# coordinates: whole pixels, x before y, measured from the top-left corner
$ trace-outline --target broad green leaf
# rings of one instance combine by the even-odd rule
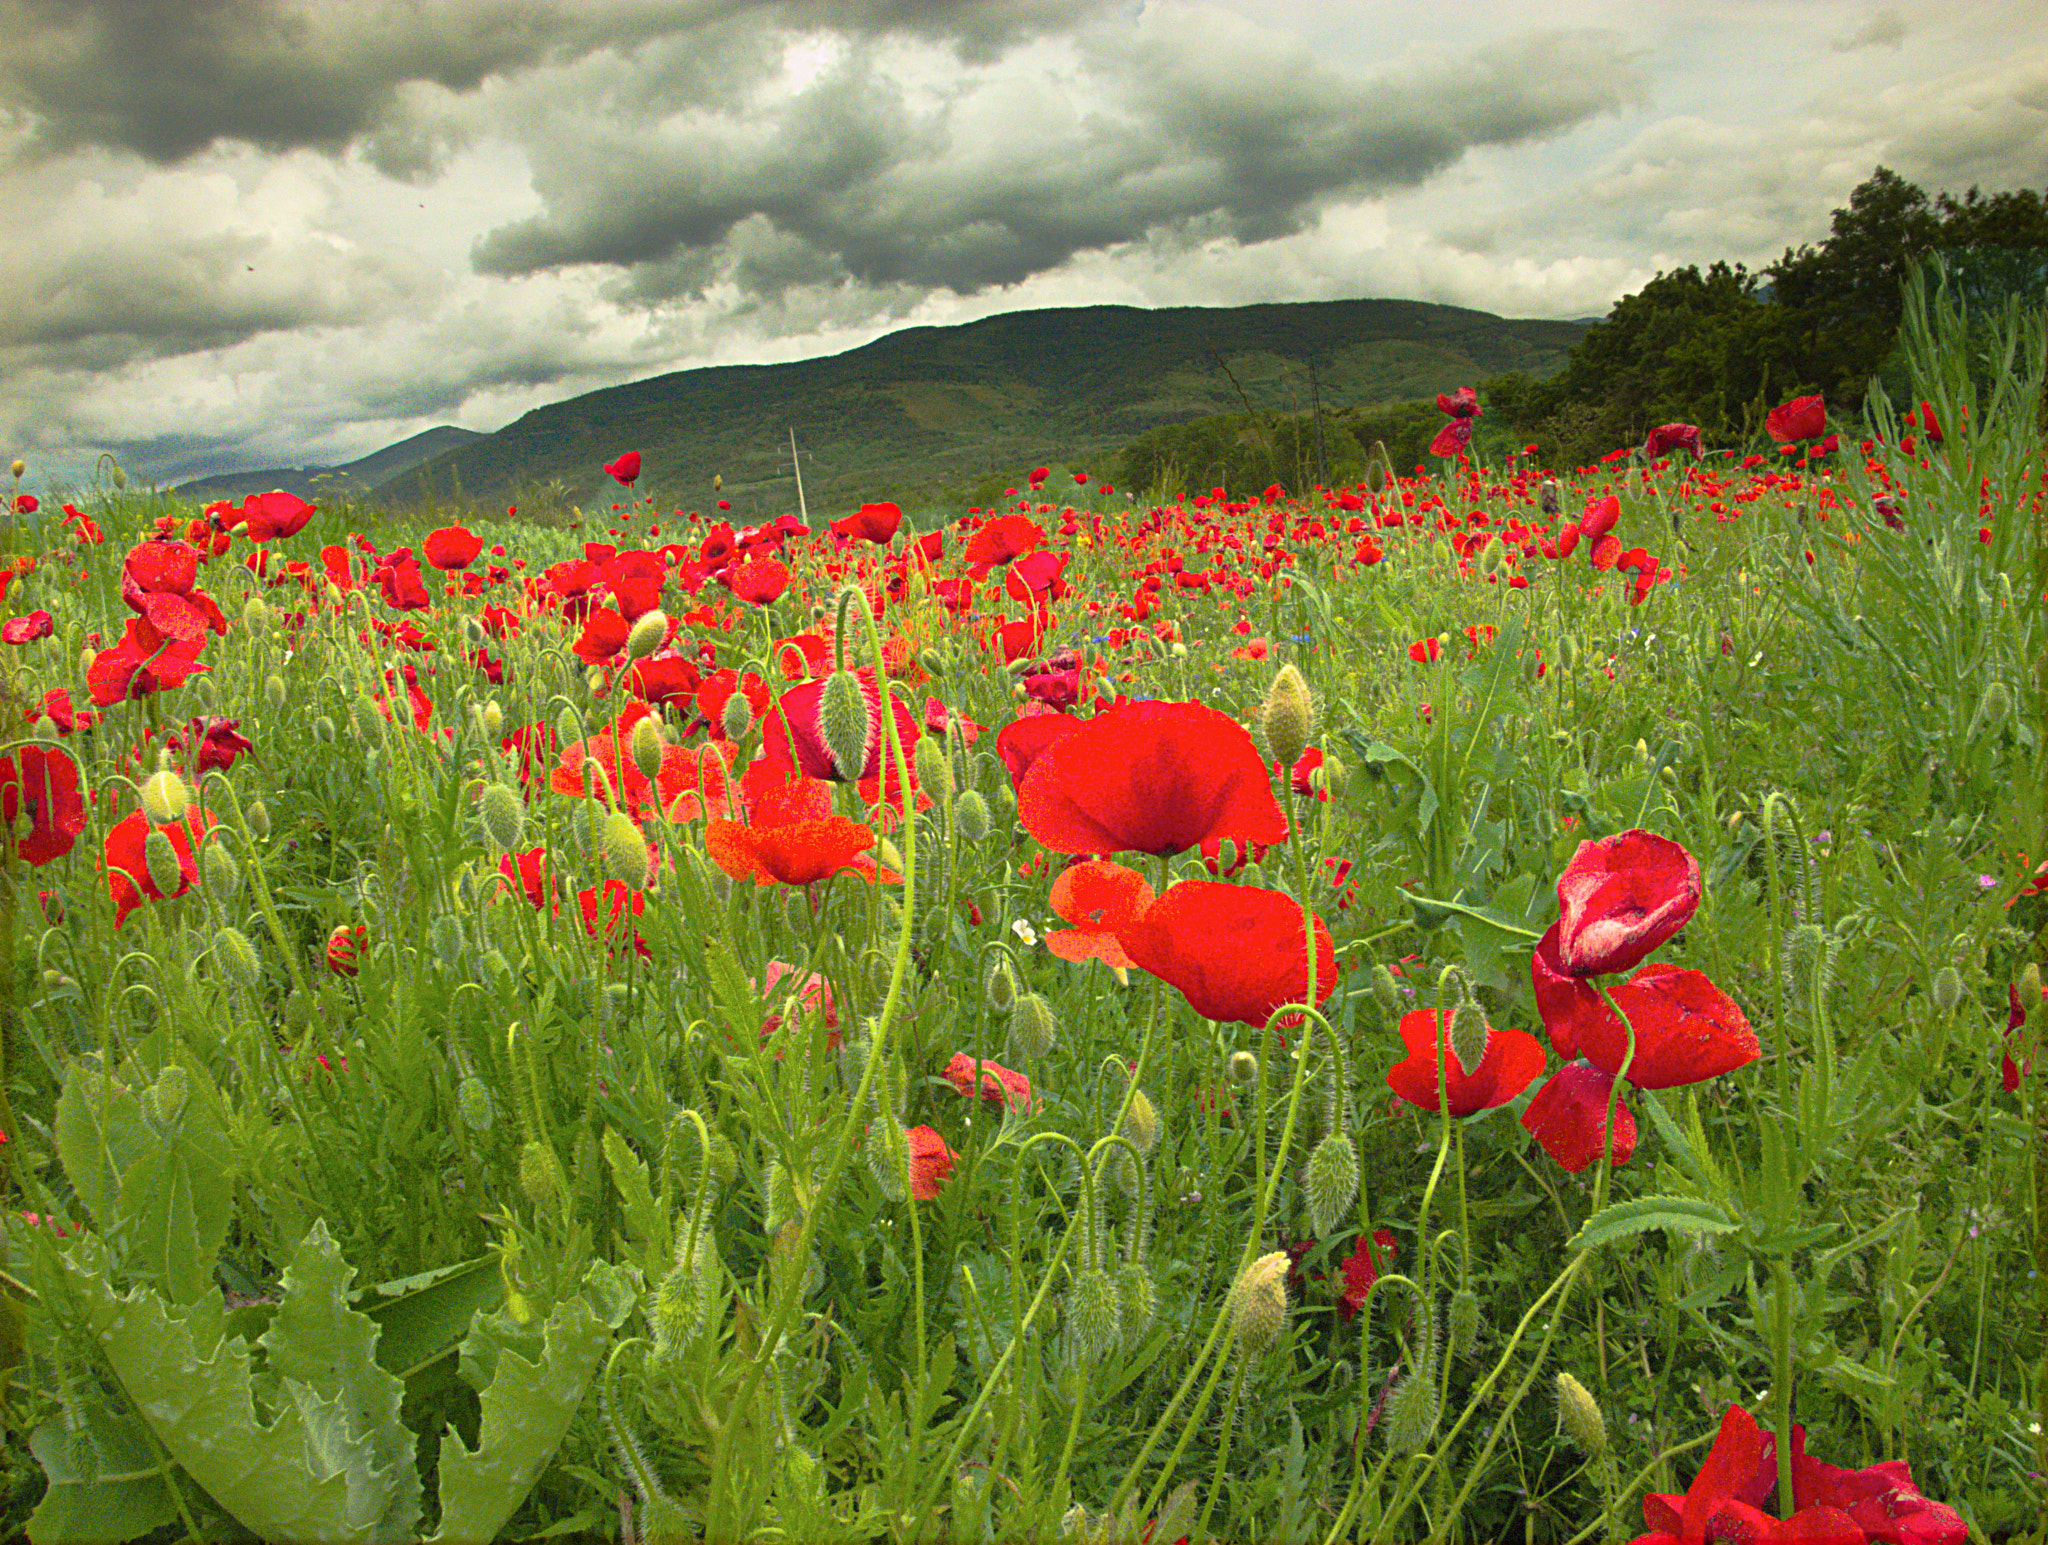
[[[112,1077],[84,1063],[76,1063],[67,1076],[56,1106],[54,1132],[60,1160],[76,1194],[103,1234],[117,1229],[122,1177],[156,1141],[145,1123],[137,1097]]]
[[[1570,1243],[1573,1250],[1587,1250],[1652,1229],[1676,1232],[1725,1234],[1740,1226],[1718,1205],[1710,1201],[1673,1195],[1655,1195],[1614,1203],[1586,1221]]]
[[[133,1417],[115,1415],[103,1404],[91,1402],[82,1405],[80,1430],[68,1431],[60,1419],[47,1420],[30,1435],[29,1446],[49,1482],[43,1498],[26,1524],[30,1545],[84,1545],[132,1539],[178,1520],[177,1506],[141,1423]]]
[[[444,1435],[440,1465],[441,1524],[436,1541],[479,1542],[494,1540],[527,1496],[559,1446],[582,1401],[611,1333],[631,1311],[638,1293],[620,1270],[601,1262],[590,1267],[583,1291],[557,1305],[546,1324],[539,1361],[532,1361],[507,1347],[496,1352],[494,1376],[482,1393],[482,1414],[478,1446],[471,1451],[452,1430]],[[462,1348],[465,1362],[472,1356],[472,1344],[490,1336],[496,1316],[479,1316]]]
[[[495,1257],[488,1255],[414,1276],[380,1284],[353,1294],[356,1308],[382,1329],[376,1348],[377,1365],[406,1382],[406,1400],[412,1401],[453,1379],[453,1357],[476,1314],[496,1310],[504,1301],[504,1282]]]

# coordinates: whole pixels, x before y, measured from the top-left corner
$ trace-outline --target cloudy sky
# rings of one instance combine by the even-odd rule
[[[832,354],[900,327],[1058,304],[1214,305],[1377,296],[1441,301],[1524,317],[1597,316],[1660,270],[1725,257],[1757,264],[1826,234],[1829,212],[1881,163],[1931,190],[2048,188],[2048,56],[2034,0],[1954,0],[1934,7],[1855,0],[1429,0],[86,0],[0,0],[0,208],[0,452],[29,458],[32,487],[81,475],[106,450],[144,479],[347,460],[442,422],[491,431],[538,404],[679,368]]]

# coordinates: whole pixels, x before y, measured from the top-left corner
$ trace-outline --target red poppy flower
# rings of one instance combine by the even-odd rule
[[[1442,649],[1441,639],[1432,636],[1411,644],[1408,649],[1409,658],[1416,663],[1431,663],[1440,658]]]
[[[705,837],[707,854],[734,879],[752,879],[756,885],[780,884],[807,885],[823,880],[846,867],[873,874],[873,864],[856,862],[876,843],[872,828],[841,816],[799,820],[777,825],[746,825],[736,821],[714,820],[707,823]]]
[[[425,587],[423,575],[417,562],[409,553],[402,557],[393,555],[380,564],[374,575],[386,605],[398,610],[425,610],[431,605],[431,599]]]
[[[1055,744],[1081,727],[1082,720],[1057,712],[1034,712],[1018,719],[998,733],[996,743],[997,752],[1012,780],[1013,789],[1020,791],[1026,776],[1041,756]]]
[[[1681,844],[1641,829],[1630,829],[1609,837],[1581,843],[1556,883],[1561,909],[1558,954],[1568,972],[1581,976],[1627,971],[1680,931],[1693,916],[1701,898],[1701,873],[1697,861]]]
[[[0,628],[0,641],[13,645],[23,645],[53,635],[55,622],[48,610],[38,609],[23,616],[9,619]]]
[[[2022,1006],[2017,985],[2008,985],[2009,1013],[2006,1032],[2008,1046],[2013,1045],[2014,1033],[2022,1029],[2028,1018],[2026,1009]],[[2017,1092],[2022,1076],[2022,1070],[2009,1049],[2002,1057],[2001,1080],[2003,1090],[2008,1093]],[[2042,991],[2043,1002],[2048,1002],[2048,984],[2044,984]],[[2033,1062],[2029,1056],[2024,1072],[2031,1073]]]
[[[893,538],[901,524],[902,512],[894,502],[865,503],[853,514],[831,523],[830,530],[837,535],[855,540],[862,540],[885,547]]]
[[[1599,538],[1592,546],[1589,557],[1592,567],[1603,572],[1611,570],[1619,559],[1622,550],[1620,540],[1610,533]]]
[[[1798,1511],[1788,1525],[1832,1510],[1846,1516],[1846,1520],[1871,1541],[1897,1541],[1904,1545],[1966,1545],[1971,1531],[1956,1509],[1924,1497],[1914,1486],[1909,1465],[1903,1460],[1884,1461],[1855,1471],[1835,1466],[1804,1454],[1804,1429],[1794,1426],[1792,1457],[1794,1497]]]
[[[537,910],[552,903],[554,892],[553,877],[547,872],[545,848],[537,847],[517,854],[507,853],[502,857],[497,869],[507,885],[516,885],[532,906]],[[499,894],[504,894],[502,885]]]
[[[1701,432],[1696,425],[1674,423],[1659,426],[1651,430],[1644,446],[1644,456],[1650,460],[1668,455],[1672,451],[1681,449],[1689,451],[1696,459],[1702,455]]]
[[[1784,444],[1819,439],[1826,431],[1826,411],[1823,397],[1817,394],[1795,398],[1771,410],[1766,417],[1765,428],[1774,440]]]
[[[1469,443],[1473,430],[1472,420],[1481,415],[1474,388],[1461,386],[1453,395],[1439,394],[1436,400],[1440,410],[1450,416],[1449,422],[1440,430],[1430,446],[1430,454],[1445,457],[1456,455]]]
[[[169,900],[149,872],[145,857],[145,843],[151,827],[146,813],[138,809],[111,828],[104,842],[104,862],[111,895],[116,907],[116,928],[121,927],[129,913],[146,900]],[[156,828],[165,832],[177,856],[181,881],[171,897],[182,895],[197,881],[196,846],[211,828],[212,821],[195,807],[181,820]]]
[[[989,1102],[1028,1112],[1033,1106],[1033,1092],[1029,1077],[994,1062],[981,1060],[980,1097]],[[976,1059],[964,1052],[953,1054],[944,1071],[944,1076],[962,1096],[971,1096],[975,1088]]]
[[[1608,495],[1589,499],[1579,524],[1580,535],[1589,542],[1596,542],[1611,532],[1618,522],[1620,511],[1618,495]]]
[[[826,978],[815,972],[810,973],[800,985],[792,982],[784,987],[785,980],[795,977],[796,968],[783,961],[768,961],[760,988],[761,996],[771,1004],[792,1004],[805,1017],[819,1015],[827,1032],[827,1050],[837,1049],[841,1042],[835,997]],[[776,1011],[763,1016],[761,1037],[765,1040],[784,1024],[784,1013]]]
[[[49,863],[68,855],[87,825],[77,765],[68,753],[33,745],[0,755],[0,828],[11,836],[26,813],[30,829],[16,841],[19,856],[34,867]]]
[[[1045,530],[1025,515],[1012,514],[991,521],[979,528],[966,544],[964,555],[973,578],[979,581],[995,568],[1043,545],[1047,539]]]
[[[1097,958],[1112,968],[1127,968],[1134,964],[1115,935],[1134,920],[1156,899],[1154,889],[1144,877],[1123,866],[1106,860],[1088,860],[1065,869],[1053,882],[1050,903],[1055,914],[1075,927],[1045,932],[1044,940],[1052,954],[1072,963]]]
[[[1761,1055],[1758,1039],[1738,1006],[1701,972],[1660,964],[1642,967],[1627,981],[1610,988],[1610,996],[1635,1030],[1635,1053],[1626,1077],[1631,1084],[1648,1090],[1679,1087],[1704,1081],[1753,1062]],[[1628,1047],[1627,1029],[1596,995],[1575,995],[1566,1020],[1548,1027],[1561,1052],[1567,1045],[1610,1075],[1619,1075]]]
[[[629,487],[635,482],[641,471],[641,454],[635,450],[623,454],[613,462],[604,465],[604,470],[621,484]]]
[[[910,1150],[910,1194],[916,1201],[935,1200],[953,1168],[956,1156],[948,1147],[939,1133],[928,1125],[909,1128],[906,1134]]]
[[[746,560],[720,577],[737,598],[752,606],[766,606],[779,598],[787,588],[791,574],[786,566],[776,559],[757,556]]]
[[[644,911],[645,897],[644,892],[629,887],[624,881],[614,878],[605,880],[602,889],[605,912],[602,933],[607,942],[622,929],[627,913],[637,917]],[[599,887],[589,887],[578,892],[577,900],[585,931],[592,939],[600,936],[598,913],[600,904]],[[636,931],[633,935],[634,948],[641,958],[652,958],[652,951]]]
[[[1542,1085],[1521,1118],[1521,1125],[1530,1132],[1561,1167],[1576,1175],[1595,1161],[1599,1155],[1602,1126],[1613,1081],[1609,1074],[1582,1061],[1563,1066]],[[1637,1126],[1624,1098],[1615,1101],[1614,1122],[1609,1132],[1614,1165],[1627,1164],[1637,1144]]]
[[[303,530],[317,511],[316,507],[283,490],[273,490],[265,493],[246,496],[241,514],[241,522],[250,540],[259,543],[290,537]]]
[[[1019,820],[1032,835],[1053,851],[1081,854],[1135,851],[1167,856],[1222,837],[1275,845],[1288,837],[1287,822],[1272,792],[1263,758],[1248,732],[1224,712],[1193,702],[1140,702],[1098,714],[1039,756],[1019,788]]]
[[[1386,1082],[1397,1096],[1433,1115],[1440,1109],[1437,1079],[1440,1048],[1449,1087],[1448,1108],[1451,1116],[1462,1118],[1510,1103],[1542,1072],[1547,1057],[1535,1038],[1521,1029],[1489,1030],[1486,1051],[1477,1068],[1467,1072],[1449,1042],[1450,1011],[1426,1009],[1404,1014],[1398,1028],[1408,1055],[1389,1071]]]
[[[359,952],[367,945],[368,931],[366,925],[337,925],[330,933],[325,949],[326,964],[332,974],[353,978],[359,972]]]
[[[1280,1005],[1305,1001],[1308,972],[1301,905],[1280,892],[1219,882],[1189,880],[1173,885],[1118,934],[1118,941],[1134,964],[1179,989],[1194,1009],[1207,1018],[1263,1029]],[[1314,918],[1316,1003],[1320,1004],[1334,988],[1336,973],[1333,944],[1325,922]]]
[[[96,704],[103,707],[183,684],[189,675],[209,669],[196,661],[204,645],[204,636],[177,640],[164,635],[144,616],[128,620],[121,640],[113,647],[99,651],[87,669],[88,686]]]
[[[433,530],[424,540],[422,547],[428,562],[437,569],[448,571],[464,569],[478,556],[482,548],[481,538],[459,525]]]
[[[1385,1258],[1390,1265],[1399,1248],[1396,1239],[1390,1230],[1383,1228],[1374,1231],[1370,1238],[1360,1235],[1351,1255],[1340,1264],[1345,1287],[1338,1301],[1339,1316],[1348,1322],[1364,1306],[1369,1290],[1383,1272],[1378,1259]]]
[[[199,777],[214,769],[228,770],[238,756],[254,752],[253,744],[239,732],[239,719],[207,716],[193,719],[182,737],[177,735],[170,737],[172,746],[180,746],[187,738],[198,746],[193,775]]]

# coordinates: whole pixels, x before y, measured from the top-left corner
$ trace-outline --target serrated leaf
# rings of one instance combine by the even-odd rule
[[[58,1154],[75,1193],[103,1234],[116,1230],[122,1176],[156,1141],[143,1119],[138,1098],[106,1074],[82,1063],[72,1066],[56,1105],[54,1131]]]
[[[601,1261],[590,1268],[583,1291],[557,1305],[546,1323],[537,1362],[507,1347],[497,1350],[494,1375],[484,1389],[478,1446],[470,1450],[452,1430],[444,1436],[440,1465],[441,1526],[434,1539],[449,1542],[492,1541],[523,1502],[561,1442],[582,1401],[610,1335],[631,1311],[638,1294],[623,1272]],[[467,1362],[472,1341],[490,1335],[492,1317],[479,1316],[462,1351]]]
[[[668,1221],[661,1213],[652,1191],[649,1171],[645,1162],[633,1152],[627,1140],[614,1128],[607,1125],[602,1145],[629,1229],[643,1247],[643,1267],[650,1269],[666,1256],[668,1247]]]
[[[1724,1234],[1733,1231],[1739,1226],[1718,1204],[1702,1199],[1671,1195],[1655,1195],[1614,1203],[1587,1220],[1570,1242],[1571,1249],[1583,1251],[1652,1229],[1676,1232]]]
[[[43,1498],[26,1523],[29,1545],[87,1545],[132,1539],[178,1520],[177,1506],[141,1423],[131,1416],[115,1416],[104,1404],[86,1403],[81,1410],[83,1429],[74,1435],[56,1418],[42,1424],[29,1437],[29,1448],[49,1481]]]
[[[455,1354],[477,1313],[495,1311],[504,1301],[504,1282],[495,1257],[487,1255],[428,1273],[379,1285],[356,1295],[358,1309],[382,1329],[376,1350],[377,1365],[406,1382],[405,1398],[409,1403],[453,1381]]]

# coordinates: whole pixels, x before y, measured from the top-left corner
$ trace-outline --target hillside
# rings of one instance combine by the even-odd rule
[[[753,519],[796,508],[787,441],[795,429],[811,510],[828,513],[870,498],[929,499],[1015,479],[1048,457],[1107,470],[1109,457],[1148,429],[1226,412],[1306,411],[1311,401],[1311,367],[1326,410],[1424,396],[1511,370],[1545,378],[1561,369],[1585,322],[1507,320],[1482,312],[1417,302],[1360,300],[1221,308],[1082,307],[1009,313],[957,327],[911,327],[840,355],[774,365],[709,367],[673,373],[553,403],[380,484],[373,497],[392,506],[432,500],[487,506],[606,505],[624,496],[600,468],[628,449],[643,453],[640,491],[669,507],[708,507],[713,474],[721,474],[736,519]]]
[[[452,426],[437,426],[349,463],[331,467],[270,469],[214,475],[182,483],[167,492],[189,500],[240,499],[247,495],[280,488],[307,500],[366,495],[371,489],[437,456],[484,437],[477,432]]]

